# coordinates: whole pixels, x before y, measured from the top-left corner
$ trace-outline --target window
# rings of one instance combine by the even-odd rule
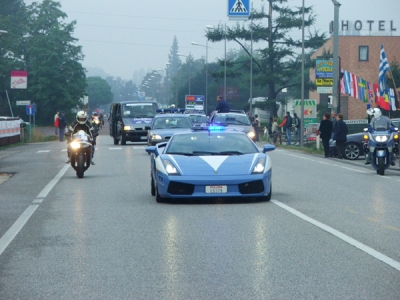
[[[369,55],[369,47],[367,46],[359,46],[359,61],[368,61]]]

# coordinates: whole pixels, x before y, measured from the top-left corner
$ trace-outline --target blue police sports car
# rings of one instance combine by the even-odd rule
[[[194,130],[190,132],[175,133],[169,141],[145,148],[151,156],[151,194],[156,197],[156,202],[164,202],[169,199],[186,198],[213,198],[230,197],[255,198],[266,201],[271,199],[272,189],[271,158],[265,153],[276,148],[272,145],[265,145],[261,152],[257,146],[244,132],[224,131],[224,128],[211,126],[206,130]]]

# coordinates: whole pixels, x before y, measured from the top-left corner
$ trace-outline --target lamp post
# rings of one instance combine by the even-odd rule
[[[301,118],[299,131],[300,130],[302,132],[298,133],[301,138],[300,139],[299,143],[300,147],[303,147],[303,137],[304,117],[304,0],[302,0],[302,63],[301,90],[301,114],[300,118]]]
[[[188,93],[190,96],[191,92],[191,67],[189,63],[189,59],[190,55],[189,56],[181,54],[182,53],[177,53],[178,57],[179,56],[187,57],[186,58],[188,64],[189,72],[189,93]]]
[[[205,95],[205,99],[204,108],[206,116],[207,114],[208,93],[208,39],[206,39],[206,45],[202,45],[197,43],[198,42],[191,42],[192,46],[193,45],[204,47],[206,48],[206,68],[205,75],[206,85],[205,90],[206,88]],[[215,27],[211,25],[207,25],[206,28],[207,29],[215,29]]]
[[[332,109],[334,113],[338,113],[339,101],[338,85],[339,79],[339,70],[338,47],[338,41],[339,19],[339,8],[341,4],[337,1],[336,0],[332,0],[332,1],[334,5],[334,24],[333,28],[334,32],[334,39],[333,62],[333,79],[332,100]]]

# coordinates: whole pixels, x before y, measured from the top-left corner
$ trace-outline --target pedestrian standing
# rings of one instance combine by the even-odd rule
[[[294,124],[297,131],[299,145],[301,141],[302,132],[301,131],[301,121],[299,117],[298,118],[297,113],[294,113]]]
[[[346,123],[343,120],[343,115],[339,113],[336,116],[336,124],[334,127],[333,138],[336,142],[336,147],[339,160],[340,159],[342,159],[344,154],[344,145],[347,140],[347,136],[348,130]]]
[[[256,141],[261,141],[259,140],[260,132],[260,124],[258,114],[255,114],[254,117],[254,122],[252,124],[255,131],[256,137]]]
[[[61,143],[64,139],[65,131],[65,127],[66,129],[67,123],[65,117],[64,111],[61,111],[59,115],[59,139]]]
[[[58,135],[59,123],[59,112],[57,111],[54,117],[54,123],[55,131],[55,135],[58,136],[59,134]]]
[[[324,151],[324,156],[325,158],[329,158],[329,141],[331,138],[333,124],[331,120],[330,119],[330,113],[326,113],[323,115],[323,119],[320,123],[319,130],[323,145]]]
[[[284,128],[286,132],[287,140],[287,145],[291,145],[291,140],[292,122],[292,118],[289,111],[287,111],[286,116],[286,124],[285,122]]]

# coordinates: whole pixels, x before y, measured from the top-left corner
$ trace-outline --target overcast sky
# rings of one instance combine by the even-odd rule
[[[178,41],[179,52],[186,55],[192,54],[196,60],[204,56],[206,52],[205,47],[193,46],[190,42],[196,42],[205,46],[205,31],[207,25],[227,24],[232,27],[235,23],[227,18],[228,0],[132,0],[59,0],[62,6],[62,10],[68,15],[68,21],[77,20],[74,36],[79,39],[79,45],[83,46],[84,59],[83,67],[102,68],[107,74],[128,80],[131,79],[135,70],[143,69],[146,71],[156,69],[165,69],[171,47],[175,35]],[[367,20],[375,21],[372,25],[372,31],[378,32],[378,21],[385,20],[385,28],[388,33],[390,29],[390,20],[393,20],[393,27],[398,30],[391,33],[396,36],[400,35],[400,0],[337,0],[341,3],[339,15],[339,20],[362,21],[364,29],[369,27]],[[314,6],[314,12],[317,16],[315,27],[322,32],[328,32],[330,22],[334,17],[334,6],[331,0],[305,0],[305,6]],[[211,62],[224,57],[224,42],[213,43],[209,42],[208,61]],[[252,0],[253,6],[256,10],[267,3],[261,0]],[[302,0],[289,0],[288,4],[292,6],[302,6]],[[237,44],[229,43],[227,48],[239,48]],[[32,4],[32,0],[24,0],[27,5]],[[362,34],[368,34],[365,29]],[[258,49],[255,43],[253,49]]]

